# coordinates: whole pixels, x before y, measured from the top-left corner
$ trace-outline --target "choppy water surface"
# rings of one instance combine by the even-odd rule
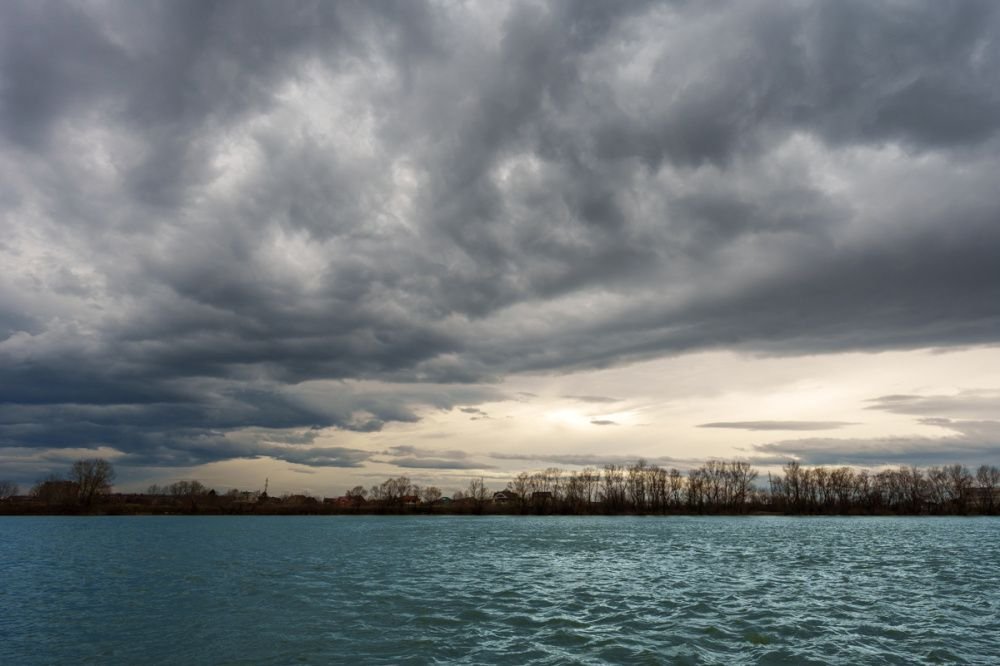
[[[411,664],[440,663],[839,664],[1000,663],[1000,519],[853,518],[303,517],[0,518],[0,663]]]

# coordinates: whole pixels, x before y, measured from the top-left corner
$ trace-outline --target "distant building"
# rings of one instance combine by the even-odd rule
[[[232,497],[234,502],[238,504],[256,504],[261,499],[261,495],[259,492],[245,491],[238,491],[234,493],[230,493],[229,497]]]
[[[509,490],[501,490],[493,494],[493,502],[498,503],[507,503],[516,501],[519,499],[519,495]]]

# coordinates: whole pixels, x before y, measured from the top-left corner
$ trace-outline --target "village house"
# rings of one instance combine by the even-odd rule
[[[513,502],[519,499],[518,494],[508,490],[502,490],[494,493],[492,498],[494,503],[506,503]]]

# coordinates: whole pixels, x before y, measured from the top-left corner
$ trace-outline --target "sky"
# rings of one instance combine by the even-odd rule
[[[27,485],[86,456],[113,462],[119,490],[194,478],[210,486],[330,495],[400,475],[450,491],[479,476],[496,489],[519,471],[645,460],[684,470],[711,458],[746,459],[765,471],[790,460],[823,465],[1000,464],[1000,5],[994,2],[442,2],[51,2],[33,0],[0,4],[0,475]]]

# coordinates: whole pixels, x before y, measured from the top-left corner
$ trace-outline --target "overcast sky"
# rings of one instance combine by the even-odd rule
[[[0,476],[27,484],[82,457],[104,456],[116,464],[122,489],[192,477],[214,486],[304,491],[324,496],[400,474],[450,490],[479,475],[495,488],[516,471],[645,459],[682,468],[711,457],[738,457],[768,466],[792,459],[818,464],[1000,464],[1000,5],[994,2],[356,2],[27,2],[0,3]]]

